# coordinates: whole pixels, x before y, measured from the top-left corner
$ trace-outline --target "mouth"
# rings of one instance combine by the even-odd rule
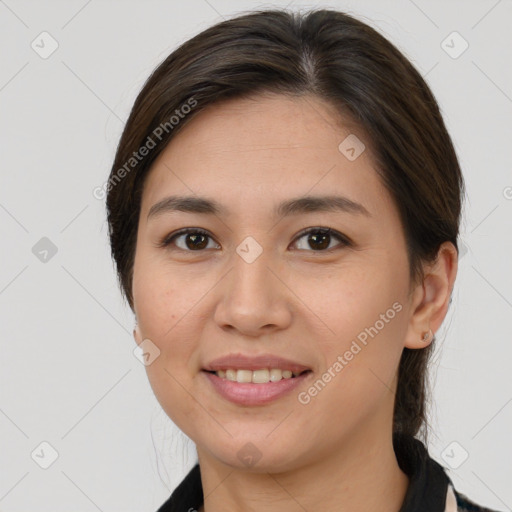
[[[237,369],[226,368],[228,369],[215,371],[203,369],[204,372],[215,375],[220,378],[233,382],[242,383],[265,384],[271,382],[278,382],[282,380],[293,379],[312,372],[310,369],[299,371],[282,370],[277,368],[263,368],[256,370]]]
[[[271,371],[267,369],[255,370],[224,370],[213,371],[204,369],[200,372],[206,376],[206,384],[222,398],[237,405],[246,407],[251,406],[262,406],[287,395],[300,386],[305,384],[313,373],[310,369],[304,370],[295,374],[288,370],[280,371],[274,371],[271,380],[270,375]]]

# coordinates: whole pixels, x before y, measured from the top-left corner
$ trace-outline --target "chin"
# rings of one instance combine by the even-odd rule
[[[295,469],[299,463],[299,458],[296,452],[296,447],[301,443],[291,443],[290,447],[284,446],[281,439],[275,439],[276,447],[262,436],[260,441],[253,437],[247,436],[242,440],[235,440],[231,439],[225,447],[219,451],[219,444],[215,444],[215,448],[209,451],[210,455],[217,459],[218,462],[236,470],[245,471],[253,473],[282,473]]]

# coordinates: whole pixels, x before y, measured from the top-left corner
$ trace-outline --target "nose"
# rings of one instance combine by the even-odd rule
[[[292,302],[293,294],[287,286],[285,273],[284,269],[272,263],[264,250],[261,255],[253,261],[247,260],[235,253],[232,260],[233,264],[231,269],[221,282],[218,291],[220,298],[216,307],[214,318],[218,326],[224,329],[235,330],[246,336],[256,337],[277,330],[284,329],[290,324],[292,316]]]

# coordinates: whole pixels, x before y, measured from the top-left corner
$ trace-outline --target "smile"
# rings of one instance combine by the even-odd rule
[[[213,388],[219,395],[235,404],[248,406],[255,405],[263,405],[271,402],[289,393],[301,384],[313,373],[310,369],[294,376],[291,371],[278,369],[242,370],[235,370],[229,369],[225,371],[220,370],[216,372],[203,370],[204,374]]]

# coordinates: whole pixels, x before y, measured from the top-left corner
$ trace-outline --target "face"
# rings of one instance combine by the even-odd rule
[[[350,133],[365,144],[364,135],[333,117],[333,107],[312,96],[292,99],[277,94],[248,99],[237,99],[208,107],[177,134],[154,164],[145,182],[138,230],[133,280],[134,307],[138,322],[136,342],[147,339],[158,348],[159,354],[146,368],[153,391],[170,419],[195,442],[199,453],[218,462],[242,468],[244,450],[257,452],[259,470],[286,470],[331,455],[351,440],[367,438],[391,428],[396,373],[411,315],[409,271],[404,235],[396,207],[374,169],[368,142],[360,156],[352,138],[338,149]],[[309,369],[289,391],[265,403],[236,403],[222,395],[212,383],[213,376],[203,370],[213,359],[232,354],[254,356],[271,354],[303,365]],[[152,207],[171,195],[214,200],[222,210],[215,213],[161,207],[148,216]],[[305,196],[346,198],[337,202],[339,208],[299,207],[276,211],[279,205]]]

